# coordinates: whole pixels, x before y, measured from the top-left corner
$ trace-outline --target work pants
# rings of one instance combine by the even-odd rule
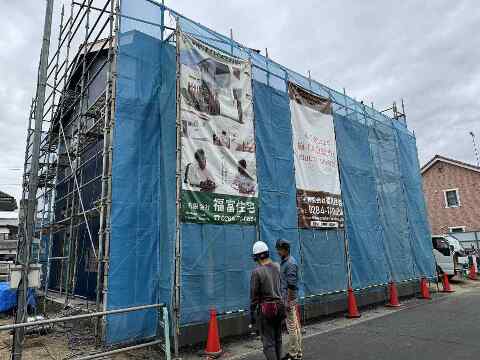
[[[282,323],[280,319],[271,321],[266,319],[261,315],[259,315],[260,325],[259,329],[263,345],[263,350],[266,360],[281,360],[282,350],[282,330],[281,325]]]
[[[294,304],[287,309],[287,313],[286,322],[288,334],[288,353],[293,357],[301,359],[303,355],[302,348],[302,338],[300,322],[298,317],[297,308],[295,304]]]

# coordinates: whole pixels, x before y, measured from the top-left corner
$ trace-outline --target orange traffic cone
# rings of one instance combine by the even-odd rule
[[[448,275],[444,273],[442,278],[442,282],[443,288],[442,292],[448,293],[455,292],[453,291],[455,290],[451,289],[448,277]]]
[[[468,274],[469,279],[473,280],[477,280],[477,275],[476,270],[474,264],[472,264],[469,269],[469,276]]]
[[[421,295],[420,298],[422,299],[426,299],[430,300],[431,298],[427,281],[425,278],[421,278],[420,283],[420,291]]]
[[[208,334],[206,347],[204,353],[206,355],[214,358],[218,357],[222,354],[222,350],[220,344],[219,334],[218,327],[216,310],[211,308],[210,313],[210,318],[208,330]]]
[[[399,302],[398,298],[398,294],[396,286],[394,282],[392,280],[389,284],[389,303],[385,306],[390,307],[400,307],[401,305]]]
[[[347,318],[358,318],[361,316],[358,310],[353,290],[350,286],[348,289],[348,311]]]

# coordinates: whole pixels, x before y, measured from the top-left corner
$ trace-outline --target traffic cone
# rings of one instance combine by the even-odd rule
[[[443,288],[442,292],[448,293],[455,292],[453,291],[455,290],[451,289],[448,277],[448,275],[444,273],[442,278],[442,282]]]
[[[430,300],[431,298],[427,281],[425,278],[421,278],[420,283],[420,294],[421,294],[420,298],[422,299],[426,299]]]
[[[361,316],[358,310],[353,290],[350,286],[348,289],[348,311],[347,318],[358,318]]]
[[[390,307],[400,307],[401,305],[399,302],[398,298],[398,294],[396,286],[394,282],[392,280],[389,284],[389,303],[385,306]]]
[[[208,330],[208,334],[206,346],[204,353],[206,355],[214,358],[218,357],[222,354],[222,350],[220,344],[219,334],[218,327],[216,310],[211,308],[210,313],[210,318]]]

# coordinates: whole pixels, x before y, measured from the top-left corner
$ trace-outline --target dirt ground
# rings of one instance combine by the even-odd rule
[[[95,338],[93,334],[93,328],[90,323],[79,324],[69,323],[55,325],[47,334],[33,333],[26,335],[23,357],[26,360],[66,360],[98,352],[103,350],[95,347]],[[387,309],[382,306],[362,310],[362,318],[355,320],[348,320],[341,316],[330,318],[304,326],[305,336],[307,337],[345,327],[374,318],[381,317],[396,310]],[[234,359],[241,358],[241,354],[254,352],[262,349],[258,337],[247,336],[231,340],[223,343],[224,354],[223,359]],[[148,348],[102,358],[112,360],[130,360],[163,359],[159,350]],[[451,295],[459,294],[480,288],[480,281],[457,280],[453,279],[452,286],[456,292]],[[0,332],[0,360],[10,360],[11,346],[12,336],[7,332]],[[199,359],[197,352],[201,347],[184,351],[182,355],[183,360]],[[13,320],[12,314],[0,314],[0,325],[11,324]],[[402,301],[402,303],[413,305],[420,300],[413,298]],[[442,294],[434,294],[437,290],[436,284],[431,284],[431,291],[434,296],[446,296]],[[60,314],[50,314],[51,317],[66,316],[72,313]]]
[[[41,332],[37,329],[27,334],[25,338],[23,357],[24,360],[63,360],[72,359],[107,350],[96,348],[93,328],[92,324],[81,324],[68,323],[64,324],[57,324],[53,327],[49,329],[47,333]],[[155,349],[140,349],[135,351],[105,357],[102,359],[119,360],[129,360],[161,358]],[[0,360],[9,360],[11,355],[12,335],[8,332],[0,332]],[[0,315],[0,325],[12,324],[13,320],[13,316],[9,314]],[[52,314],[51,317],[58,317],[60,314]]]

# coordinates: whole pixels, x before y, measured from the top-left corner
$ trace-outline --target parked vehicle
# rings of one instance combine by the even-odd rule
[[[469,263],[468,254],[455,236],[451,235],[446,235],[447,240],[450,245],[453,246],[454,255],[454,259],[455,269],[457,273],[462,273],[460,272],[468,271]]]
[[[433,253],[436,261],[437,270],[439,274],[447,274],[450,279],[455,275],[454,251],[453,245],[450,245],[447,239],[443,236],[432,236]]]
[[[436,260],[438,273],[440,274],[446,273],[451,278],[457,274],[461,274],[467,271],[469,266],[468,256],[465,250],[457,239],[450,235],[432,236],[432,242],[434,250],[434,255]]]

